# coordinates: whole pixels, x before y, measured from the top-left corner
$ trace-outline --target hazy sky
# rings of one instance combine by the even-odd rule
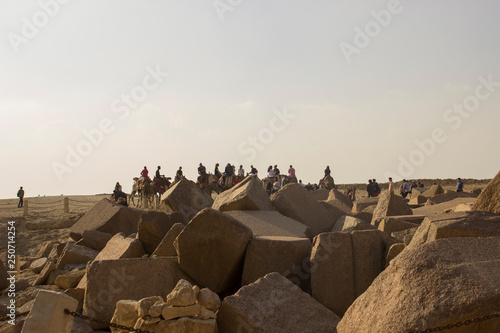
[[[492,178],[500,168],[500,132],[500,46],[498,42],[500,2],[496,0],[388,1],[235,0],[205,1],[47,0],[33,1],[1,0],[0,5],[0,140],[2,184],[0,198],[14,197],[20,185],[25,187],[26,196],[110,193],[118,180],[127,192],[145,164],[153,174],[158,164],[167,176],[173,176],[181,164],[188,178],[195,179],[199,161],[212,173],[215,162],[241,164],[248,171],[252,163],[262,176],[269,165],[277,164],[284,173],[292,163],[303,182],[317,182],[328,164],[337,183],[366,182],[369,177],[384,182],[389,174],[400,178]]]

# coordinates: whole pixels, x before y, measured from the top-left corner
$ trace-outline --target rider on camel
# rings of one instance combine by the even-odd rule
[[[199,173],[198,181],[200,184],[204,182],[207,176],[206,169],[206,167],[201,163],[200,162],[198,169],[198,175]]]
[[[219,163],[216,163],[214,170],[214,175],[218,178],[216,179],[221,179],[219,178],[223,175],[222,174],[219,170]]]
[[[145,179],[149,179],[148,172],[149,174],[149,172],[146,166],[143,167],[145,168],[141,171],[140,176],[141,174],[141,178]]]
[[[163,178],[164,180],[165,176],[160,174],[161,166],[158,166],[155,174],[155,177],[159,179],[162,178]]]
[[[184,178],[182,168],[182,166],[180,166],[176,173],[175,179],[178,180],[180,180]]]

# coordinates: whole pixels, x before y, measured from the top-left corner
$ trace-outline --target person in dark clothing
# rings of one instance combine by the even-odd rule
[[[155,177],[159,179],[164,177],[164,176],[160,174],[161,166],[158,166],[155,174]]]
[[[222,174],[219,170],[219,163],[216,163],[214,169],[214,175],[218,178],[216,179],[221,179],[219,178],[223,175]]]
[[[198,176],[198,182],[201,183],[205,180],[207,175],[206,171],[206,167],[201,163],[200,162],[198,169],[199,178]]]
[[[275,176],[276,176],[280,175],[280,171],[277,166],[278,165],[274,165],[274,167],[273,171]]]
[[[464,184],[461,179],[462,178],[457,178],[457,190],[455,191],[459,192],[463,192]]]
[[[373,181],[370,179],[369,179],[366,190],[367,190],[368,195],[369,199],[370,197],[374,197],[374,190]]]
[[[324,178],[326,178],[326,177],[331,175],[331,171],[329,166],[327,166],[324,172]]]
[[[182,168],[182,166],[180,166],[176,173],[175,179],[178,180],[180,180],[184,178]]]
[[[234,174],[234,170],[230,163],[228,163],[225,168],[225,174],[229,176],[233,176]]]
[[[377,197],[380,194],[381,190],[380,186],[379,185],[376,181],[376,179],[373,179],[372,183],[373,189],[373,197]]]
[[[21,186],[17,193],[17,197],[19,198],[18,208],[19,208],[23,207],[23,203],[24,193],[23,187]]]

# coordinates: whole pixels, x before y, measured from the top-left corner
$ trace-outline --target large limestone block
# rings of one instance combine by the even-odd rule
[[[472,208],[472,210],[487,211],[498,214],[500,214],[500,171],[480,193],[475,203]]]
[[[198,303],[201,307],[215,312],[216,311],[220,308],[221,302],[219,296],[208,288],[204,288],[199,291],[197,299],[197,305]]]
[[[373,197],[371,198],[365,198],[357,199],[354,204],[352,210],[353,213],[358,213],[362,212],[367,208],[371,206],[377,206],[378,201],[380,197]]]
[[[330,189],[329,195],[326,201],[328,202],[331,201],[336,201],[336,200],[341,202],[348,207],[349,207],[349,211],[351,211],[353,206],[353,204],[349,197],[345,195],[336,189],[332,189],[331,191]]]
[[[193,285],[189,281],[183,280],[179,280],[173,290],[167,295],[166,300],[167,305],[175,307],[181,307],[188,306],[196,304],[197,297],[196,292],[193,288]]]
[[[23,326],[22,333],[51,333],[55,332],[66,333],[70,333],[73,323],[74,317],[65,314],[63,310],[67,309],[70,311],[76,311],[78,304],[77,300],[63,293],[41,290],[37,295],[32,308]]]
[[[339,319],[334,313],[327,309],[287,279],[277,273],[271,273],[249,285],[243,287],[235,294],[225,298],[218,313],[217,322],[219,332],[231,333],[236,332],[272,332],[279,333],[298,332],[307,333],[334,332]]]
[[[181,223],[175,223],[170,229],[152,254],[152,256],[178,256],[174,246],[174,242],[177,237],[183,229],[184,229],[185,225]]]
[[[479,237],[500,236],[500,215],[494,214],[489,212],[471,211],[469,212],[461,212],[438,215],[427,217],[422,223],[415,233],[410,243],[407,247],[412,248],[417,247],[427,242],[431,242],[441,238],[460,237]]]
[[[350,233],[338,232],[323,233],[315,237],[311,254],[311,282],[312,296],[322,304],[337,314],[341,316],[358,296],[365,291],[370,284],[385,267],[386,250],[393,244],[384,233],[378,230],[361,230]]]
[[[230,189],[225,191],[218,195],[211,208],[222,211],[243,210],[274,210],[266,190],[262,186],[260,181],[255,177],[247,177],[246,179]]]
[[[133,327],[139,318],[138,314],[135,310],[135,305],[136,307],[137,301],[135,300],[119,300],[116,304],[116,308],[112,318],[110,322],[112,323],[129,327]],[[117,332],[116,328],[114,331]]]
[[[108,233],[95,230],[85,230],[83,233],[83,242],[82,244],[90,248],[95,250],[100,251],[105,247],[107,243],[113,236],[113,235]]]
[[[288,217],[283,215],[276,211],[253,210],[253,211],[246,210],[236,211],[227,211],[223,213],[232,217],[252,230],[254,236],[272,236],[295,237],[306,237],[309,233],[308,228],[306,225]]]
[[[56,268],[63,270],[66,264],[85,264],[90,261],[95,259],[99,252],[91,249],[84,246],[77,245],[73,242],[68,242],[65,247],[62,253],[57,262]]]
[[[348,206],[337,200],[326,202],[328,201],[318,201],[318,203],[322,206],[331,214],[332,218],[336,221],[340,218],[345,215],[351,214],[351,208]]]
[[[96,256],[95,260],[108,260],[126,258],[138,258],[142,257],[145,253],[141,241],[135,238],[129,237],[122,233],[116,233],[108,242],[102,251]]]
[[[167,213],[161,212],[152,211],[141,214],[137,232],[137,238],[141,241],[145,251],[149,254],[152,254],[161,242],[164,237],[170,229],[175,223],[185,223],[184,218],[180,213],[172,212]]]
[[[341,216],[335,216],[327,209],[307,195],[307,190],[299,184],[291,183],[293,184],[288,184],[279,191],[271,195],[271,200],[275,208],[282,214],[296,220],[309,226],[310,230],[309,239],[322,232],[330,231],[336,221]]]
[[[180,279],[184,279],[192,281],[180,268],[175,257],[158,257],[156,258],[129,258],[125,259],[93,261],[87,268],[87,284],[83,309],[85,315],[89,315],[98,319],[108,321],[111,319],[115,309],[115,305],[118,300],[128,299],[137,300],[150,296],[167,295],[175,286]],[[96,326],[94,329],[103,327]]]
[[[162,316],[165,320],[169,320],[184,317],[194,317],[200,314],[201,308],[198,304],[194,304],[196,305],[182,306],[165,306],[162,310]]]
[[[298,273],[305,268],[303,267],[308,267],[312,244],[308,238],[283,237],[266,237],[257,237],[251,240],[247,248],[242,279],[242,285],[246,285],[254,282],[269,273],[275,272],[279,273],[293,282],[304,290],[309,290],[309,278]]]
[[[56,270],[56,265],[53,261],[48,261],[40,273],[37,278],[33,283],[33,286],[44,284],[45,284],[49,277],[51,273],[55,270]]]
[[[168,213],[169,211],[177,212],[183,215],[185,221],[191,220],[198,212],[207,207],[211,207],[213,203],[213,199],[196,184],[188,180],[184,179],[174,185],[164,193],[161,207],[163,211]]]
[[[373,226],[369,223],[361,219],[351,216],[350,216],[345,215],[340,218],[337,221],[331,231],[341,231],[348,232],[356,230],[361,230],[374,229],[374,226]]]
[[[145,331],[156,332],[161,333],[165,332],[172,333],[183,333],[187,332],[192,333],[217,333],[216,319],[205,320],[187,317],[183,317],[176,320],[162,320],[158,322],[154,323],[149,323],[149,320],[139,319],[134,327],[135,329],[139,329]]]
[[[440,239],[434,242],[424,244],[418,248],[404,250],[393,260],[387,269],[378,276],[365,293],[360,296],[347,311],[337,327],[338,333],[359,332],[397,332],[422,331],[498,312],[498,304],[500,304],[500,290],[497,285],[500,280],[500,237],[489,237],[487,238],[460,238]],[[497,332],[500,328],[500,320],[496,318],[465,326],[460,332]]]
[[[119,232],[123,232],[128,235],[137,232],[138,221],[140,217],[141,211],[136,209],[130,208],[113,202],[108,199],[103,199],[95,205],[70,228],[70,237],[76,241],[80,240],[83,236],[83,232],[87,230],[95,230],[108,233],[113,235]]]
[[[378,203],[373,214],[372,223],[374,225],[374,221],[381,217],[391,216],[398,215],[413,215],[413,212],[406,202],[403,198],[387,191],[384,191],[380,196]]]
[[[440,194],[444,194],[444,190],[442,186],[438,184],[434,184],[427,190],[422,193],[422,195],[428,198],[430,198]]]
[[[308,195],[317,201],[322,200],[327,200],[330,192],[328,189],[322,188],[323,189],[311,190],[313,191],[308,191]]]
[[[459,198],[475,198],[478,196],[473,193],[467,192],[452,192],[454,191],[446,193],[437,195],[433,197],[428,199],[425,204],[428,205],[440,204],[441,203],[450,201]]]
[[[76,287],[81,279],[85,275],[85,271],[83,270],[72,270],[74,271],[70,271],[58,276],[55,280],[55,285],[59,286],[60,288],[64,290]]]
[[[382,231],[390,235],[394,232],[397,232],[413,228],[419,227],[419,224],[415,223],[408,222],[400,219],[396,219],[391,217],[383,217],[378,225],[378,230]]]
[[[236,286],[241,278],[246,247],[253,235],[250,229],[235,219],[217,210],[207,208],[198,213],[186,226],[177,238],[175,244],[178,255],[178,261],[181,268],[202,285],[218,293]]]
[[[426,203],[428,199],[428,198],[424,196],[419,194],[414,197],[411,198],[409,202],[409,205],[421,205]],[[416,193],[418,192],[413,192]]]
[[[35,260],[31,262],[30,267],[30,268],[34,273],[39,274],[42,270],[46,263],[47,263],[48,259],[47,257],[43,257]]]

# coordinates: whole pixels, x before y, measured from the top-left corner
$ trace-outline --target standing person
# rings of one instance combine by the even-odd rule
[[[274,170],[273,168],[274,175],[278,176],[279,174],[280,176],[280,170],[279,170],[277,165],[274,165]]]
[[[18,208],[19,208],[23,207],[23,203],[24,193],[23,187],[21,186],[17,193],[17,197],[19,198]]]
[[[270,193],[274,193],[280,190],[281,186],[281,184],[277,178],[273,185],[272,192]]]
[[[464,184],[461,179],[462,178],[457,178],[457,188],[456,192],[463,192]]]
[[[295,177],[295,170],[291,164],[290,167],[288,171],[288,176],[291,177]]]
[[[242,165],[240,165],[240,166],[237,173],[239,177],[244,178],[245,172],[245,170],[244,170]]]
[[[393,194],[395,190],[395,184],[393,182],[392,177],[390,177],[388,178],[389,182],[389,190],[391,194]]]
[[[258,171],[252,164],[251,167],[250,175],[256,176],[258,173]]]
[[[198,178],[198,182],[201,184],[205,179],[207,175],[206,171],[206,167],[201,163],[199,163],[198,172],[199,176]]]
[[[381,190],[380,187],[376,181],[376,179],[373,179],[372,183],[373,189],[373,196],[376,197],[380,194]]]
[[[267,170],[268,172],[268,178],[272,181],[274,179],[275,175],[275,173],[272,166],[269,166]]]
[[[369,179],[366,190],[368,194],[369,199],[370,197],[374,197],[374,190],[373,183],[371,179]]]
[[[216,179],[220,179],[220,178],[222,175],[220,171],[219,170],[219,163],[216,163],[215,166],[214,171],[214,175],[218,178]]]
[[[411,188],[408,182],[404,179],[403,180],[403,184],[401,185],[400,192],[403,198],[406,198],[408,194],[412,193],[411,192]]]

